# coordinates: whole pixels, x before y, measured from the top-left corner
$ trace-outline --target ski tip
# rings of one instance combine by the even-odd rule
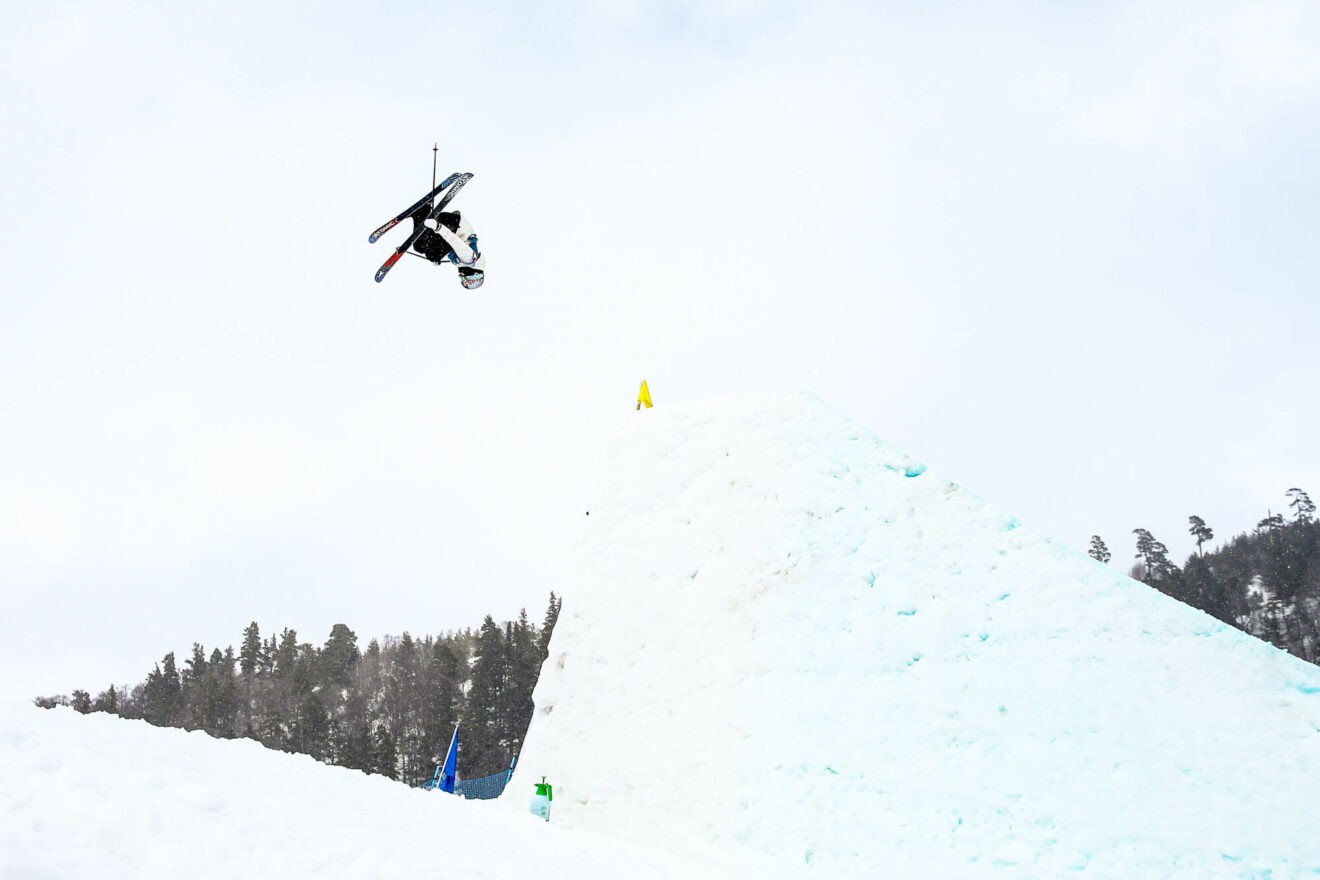
[[[379,268],[375,276],[375,281],[380,282],[400,258],[403,254],[402,251],[396,251]]]
[[[384,234],[390,230],[400,222],[399,218],[395,218],[375,230],[369,237],[369,243],[374,243],[380,239]]]

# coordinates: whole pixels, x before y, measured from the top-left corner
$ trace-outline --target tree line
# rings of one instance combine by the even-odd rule
[[[1180,567],[1169,559],[1168,548],[1145,529],[1135,529],[1135,556],[1129,574],[1168,595],[1312,663],[1320,663],[1320,523],[1316,519],[1316,506],[1304,490],[1294,487],[1287,492],[1287,513],[1268,511],[1251,532],[1239,534],[1214,550],[1206,551],[1204,546],[1214,539],[1214,530],[1198,515],[1189,516],[1189,532],[1198,548]],[[1100,536],[1092,536],[1089,555],[1102,562],[1109,562],[1112,555]]]
[[[251,738],[272,749],[306,754],[326,763],[348,767],[414,784],[428,778],[448,747],[455,724],[462,724],[460,773],[469,779],[506,770],[522,745],[533,711],[532,695],[562,601],[552,592],[541,626],[531,623],[524,608],[517,620],[499,624],[488,614],[479,629],[415,638],[408,633],[371,640],[363,651],[354,632],[344,624],[335,624],[323,646],[302,641],[292,628],[264,638],[256,621],[245,628],[237,655],[232,646],[209,651],[196,642],[180,667],[174,652],[167,653],[137,686],[111,687],[94,697],[86,690],[35,700],[40,707],[67,705],[82,713],[105,712],[161,726],[203,731],[218,738]]]

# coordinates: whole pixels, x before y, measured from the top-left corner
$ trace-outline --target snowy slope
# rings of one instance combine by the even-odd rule
[[[457,877],[487,880],[526,878],[718,878],[729,874],[671,854],[607,840],[588,832],[569,832],[530,816],[498,809],[493,804],[411,789],[388,780],[265,749],[253,741],[226,741],[102,715],[81,716],[68,709],[45,711],[29,705],[0,705],[0,876],[3,880],[274,877],[356,880],[385,877]],[[531,786],[513,786],[525,802]]]
[[[685,850],[758,853],[824,877],[963,876],[1248,877],[1320,873],[1320,840],[1309,819],[1320,776],[1320,671],[1226,626],[1035,532],[966,490],[941,479],[807,394],[643,411],[624,424],[585,524],[580,573],[564,590],[564,607],[535,697],[537,709],[518,770],[523,781],[545,775],[556,785],[555,823]]]
[[[1307,821],[1320,773],[1320,672],[1050,541],[884,444],[811,396],[728,401],[631,414],[602,464],[603,481],[585,518],[578,578],[564,586],[564,607],[536,695],[537,713],[512,786],[499,803],[466,802],[259,747],[97,715],[0,704],[0,878],[463,876],[468,878],[937,877],[1287,877],[1320,875],[1320,842]],[[543,774],[557,787],[551,823],[526,813],[532,783]]]

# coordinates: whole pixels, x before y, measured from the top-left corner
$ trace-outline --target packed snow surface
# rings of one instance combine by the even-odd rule
[[[556,784],[556,822],[693,853],[743,849],[829,877],[988,876],[1239,877],[1320,873],[1320,843],[1311,812],[1320,776],[1320,671],[1039,534],[970,492],[932,473],[810,395],[727,401],[634,414],[603,466],[604,481],[586,516],[581,572],[570,586],[535,696],[537,709],[519,767],[524,779],[544,775]]]
[[[1320,777],[1320,671],[1217,622],[1035,532],[889,446],[808,394],[632,412],[601,462],[601,484],[583,508],[580,572],[560,589],[565,602],[536,694],[536,714],[513,783],[498,803],[468,802],[259,747],[105,716],[0,705],[0,878],[318,877],[449,876],[473,878],[932,877],[1289,877],[1320,874],[1320,841],[1310,817]],[[551,823],[527,813],[532,786],[543,774],[556,787]]]
[[[100,714],[81,716],[69,709],[39,710],[32,705],[0,705],[0,877],[4,880],[113,880],[274,877],[337,880],[396,877],[458,877],[479,880],[542,878],[669,880],[678,877],[715,878],[729,876],[723,869],[697,864],[677,854],[608,840],[590,832],[568,831],[523,812],[513,814],[493,804],[409,788],[379,776],[323,765],[308,757],[271,751],[248,739],[227,741]],[[530,801],[531,786],[515,786],[524,805]]]

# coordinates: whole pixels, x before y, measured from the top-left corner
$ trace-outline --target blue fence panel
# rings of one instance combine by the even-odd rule
[[[494,799],[501,795],[508,782],[511,774],[508,770],[497,774],[474,779],[460,779],[456,785],[455,793],[469,799]]]

